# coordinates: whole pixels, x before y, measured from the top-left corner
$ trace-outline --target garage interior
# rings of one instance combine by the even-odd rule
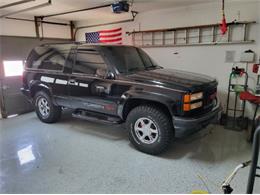
[[[0,169],[0,193],[171,193],[189,193],[196,192],[223,193],[221,186],[223,182],[237,165],[252,159],[254,142],[253,138],[259,116],[257,103],[244,98],[240,95],[247,91],[256,98],[260,95],[259,72],[260,56],[260,0],[146,0],[131,0],[127,1],[103,0],[0,0]],[[128,139],[128,133],[124,123],[115,125],[77,119],[71,116],[71,110],[64,109],[61,120],[54,124],[42,123],[35,114],[34,107],[22,93],[24,64],[31,50],[39,45],[50,43],[90,42],[87,36],[91,33],[104,31],[120,28],[120,37],[116,40],[118,44],[139,46],[163,68],[175,69],[207,75],[217,79],[218,83],[217,95],[222,107],[222,116],[219,122],[210,125],[191,135],[174,139],[166,152],[156,156],[143,153],[135,149]],[[247,193],[251,164],[239,171],[231,184],[234,193]],[[129,11],[113,10],[111,5],[125,1],[129,6]],[[259,180],[256,176],[253,193],[260,193]],[[238,118],[238,124],[233,125],[228,122]],[[234,116],[235,111],[238,116],[243,112],[241,118]],[[237,89],[235,95],[230,92]],[[248,74],[248,81],[243,77]],[[235,83],[233,88],[230,80]]]

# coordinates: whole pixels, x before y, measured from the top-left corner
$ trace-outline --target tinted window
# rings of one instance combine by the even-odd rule
[[[120,73],[132,73],[140,70],[144,70],[151,67],[155,67],[155,66],[149,56],[143,51],[139,49],[134,47],[116,46],[106,46],[101,49],[103,49],[106,56],[117,69]]]
[[[73,72],[76,73],[90,74],[94,75],[97,74],[98,71],[102,71],[106,70],[106,65],[101,55],[98,51],[93,48],[89,47],[85,47],[83,46],[78,48],[76,56],[76,61],[74,69],[73,67]]]
[[[37,69],[56,70],[63,70],[63,68],[66,62],[66,60],[70,51],[71,46],[69,45],[54,45],[50,46],[44,46],[36,47],[30,54],[27,60],[27,67],[30,68]]]
[[[73,66],[74,62],[74,59],[76,55],[76,51],[75,47],[72,47],[68,56],[67,57],[64,69],[65,74],[66,73],[71,73],[72,71]]]
[[[140,49],[138,50],[141,57],[142,58],[145,65],[145,67],[150,67],[155,65],[152,60],[143,50]]]

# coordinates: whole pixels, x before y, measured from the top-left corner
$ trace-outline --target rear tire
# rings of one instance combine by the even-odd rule
[[[57,106],[54,105],[50,97],[47,93],[43,91],[38,91],[34,97],[34,104],[36,113],[38,117],[42,122],[47,123],[54,123],[58,121],[60,119],[62,110],[61,107]]]
[[[173,138],[173,126],[169,116],[159,108],[157,107],[147,105],[143,105],[135,108],[128,114],[126,123],[129,134],[129,138],[131,143],[139,150],[145,153],[150,154],[156,155],[161,153],[165,151],[169,146]]]

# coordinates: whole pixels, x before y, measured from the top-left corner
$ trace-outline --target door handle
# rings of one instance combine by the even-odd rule
[[[105,92],[106,88],[103,86],[98,85],[97,84],[96,89],[98,93],[102,93]]]
[[[76,84],[76,80],[74,79],[70,79],[68,82],[69,84],[74,85]]]
[[[100,90],[104,90],[106,88],[103,86],[96,86],[96,88]]]

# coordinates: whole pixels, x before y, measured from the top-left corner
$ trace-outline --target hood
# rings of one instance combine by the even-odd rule
[[[180,90],[192,92],[195,91],[204,90],[205,88],[212,87],[216,87],[217,83],[216,79],[213,78],[206,75],[194,73],[183,71],[171,69],[154,69],[156,70],[142,71],[138,72],[134,74],[128,76],[130,79],[139,82],[152,85],[160,85],[164,87]]]

